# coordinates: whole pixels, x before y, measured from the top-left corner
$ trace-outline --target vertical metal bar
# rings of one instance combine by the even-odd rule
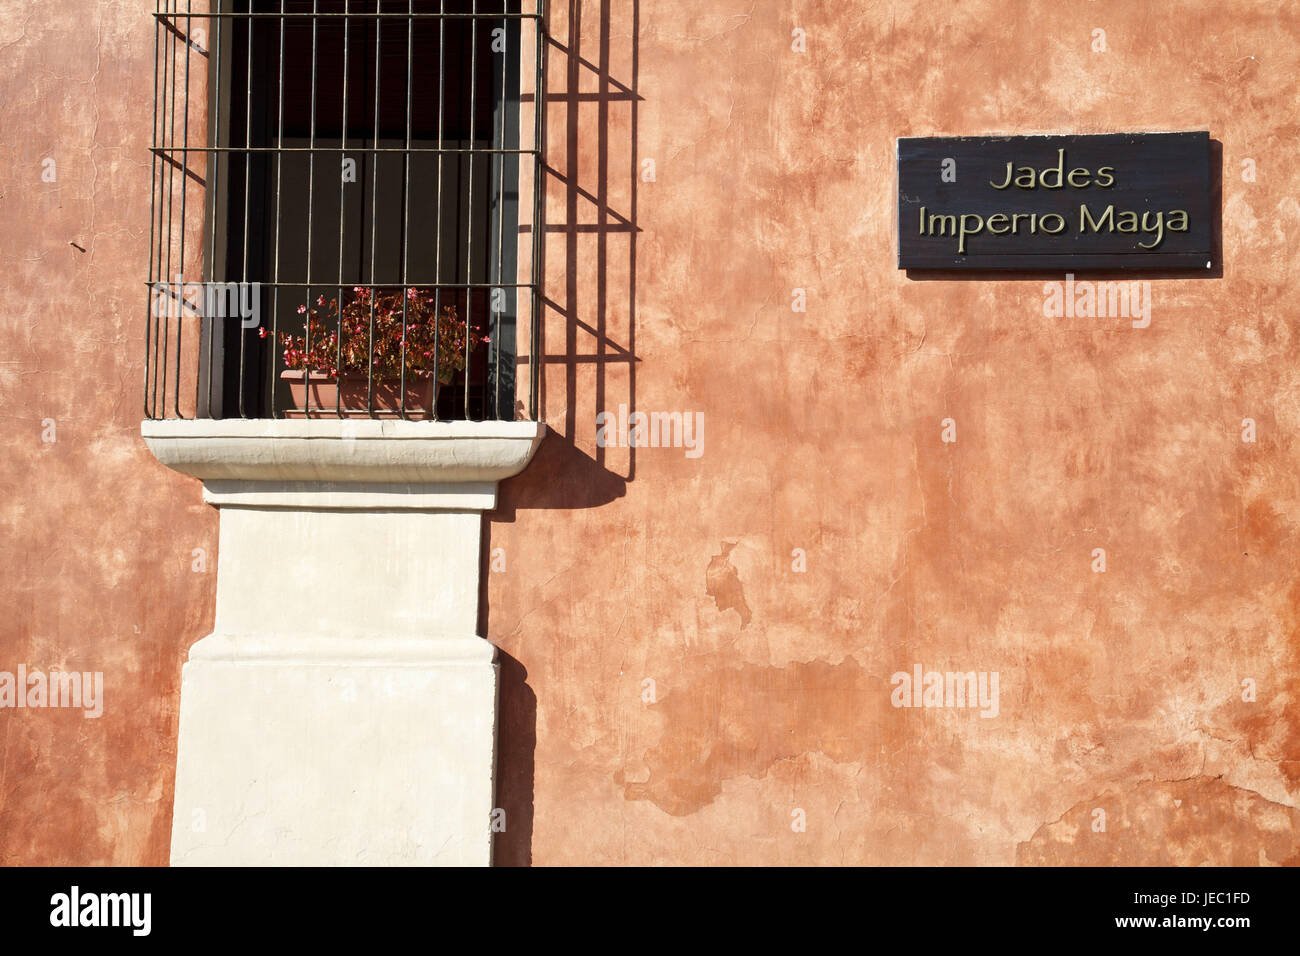
[[[154,345],[152,330],[157,299],[155,294],[154,211],[151,207],[150,216],[149,261],[146,319],[146,343],[144,401],[143,412],[146,418],[152,419],[156,417],[156,407],[150,403],[150,363],[153,357]],[[151,136],[153,146],[151,172],[151,200],[161,207],[161,197],[158,185],[158,109],[159,35],[162,28],[161,20],[155,15],[154,84],[153,117]],[[155,5],[155,14],[161,13],[161,2]]]
[[[186,205],[188,186],[188,146],[189,138],[188,125],[189,103],[191,42],[191,24],[192,0],[187,0],[187,8],[185,38],[185,91],[183,125],[182,166],[182,195],[180,221],[180,261],[179,270],[181,275],[185,274]],[[176,361],[175,413],[177,418],[183,418],[179,403],[181,387],[181,336],[183,325],[183,312],[177,326],[176,339],[177,354]]]
[[[159,151],[164,163],[159,170],[158,195],[157,267],[166,292],[166,309],[172,308],[172,292],[165,262],[164,234],[165,230],[165,217],[171,216],[165,197],[165,186],[168,160],[166,126],[169,97],[167,72],[166,51],[171,36],[165,35],[162,41],[163,47],[159,61],[162,89],[161,113],[159,117],[158,137]],[[160,408],[158,400],[160,351],[164,353],[163,338],[165,314],[161,316],[155,313],[154,320],[153,391],[152,400],[156,414]],[[165,26],[170,0],[164,0],[161,5],[163,17],[159,22]],[[163,408],[165,414],[165,382]]]
[[[369,335],[367,407],[370,417],[374,418],[373,390],[374,386],[374,348],[376,295],[374,290],[376,261],[377,210],[379,153],[372,151],[372,171],[374,179],[371,195],[370,283],[372,288]],[[374,150],[379,147],[381,68],[382,59],[381,50],[382,20],[378,15],[381,11],[382,0],[376,0],[375,35],[374,125],[372,143]]]
[[[338,317],[336,327],[336,417],[343,418],[341,405],[343,368],[341,355],[343,334],[342,316],[343,312],[343,284],[345,233],[345,182],[342,172],[343,161],[346,157],[346,141],[348,126],[349,50],[350,44],[350,15],[348,0],[344,0],[344,16],[342,100],[342,122],[340,136],[340,158],[338,280]]]
[[[272,270],[274,286],[272,293],[271,339],[270,358],[268,362],[268,375],[269,417],[275,418],[274,405],[277,357],[279,351],[278,326],[278,308],[280,268],[281,203],[284,120],[285,24],[286,0],[281,0],[279,26],[279,58],[277,96],[278,100],[277,115],[275,213],[273,251],[274,260]]]
[[[441,311],[441,293],[443,277],[441,266],[442,243],[443,177],[443,163],[445,143],[444,132],[445,76],[445,0],[440,0],[438,21],[439,33],[438,110],[438,125],[437,140],[438,144],[435,204],[435,278],[438,283],[435,287],[434,346],[434,378],[440,377],[441,343],[440,327]],[[439,417],[435,406],[434,418]]]
[[[408,0],[408,11],[407,30],[408,35],[406,85],[406,139],[403,157],[402,207],[401,224],[401,246],[402,316],[403,321],[400,360],[400,414],[402,419],[407,419],[406,365],[408,309],[408,228],[410,176],[410,163],[412,143],[412,70],[414,21],[412,17],[414,0]]]
[[[504,198],[506,154],[500,151],[495,157],[499,173],[494,197],[497,207],[497,235],[495,265],[495,281],[498,286],[491,291],[489,299],[489,325],[491,342],[488,351],[489,369],[486,377],[491,386],[493,418],[500,419],[500,347],[500,311],[495,308],[497,295],[505,296],[502,286],[504,231]],[[509,37],[508,19],[509,0],[502,0],[502,40],[501,77],[496,108],[500,116],[500,129],[495,146],[503,151],[506,145],[507,81],[506,59],[513,52],[508,49]],[[486,400],[484,412],[486,418]]]
[[[175,406],[179,409],[180,330],[184,319],[183,280],[184,217],[176,224],[174,194],[176,170],[175,152],[176,110],[178,104],[177,83],[177,47],[179,0],[173,0],[172,7],[170,64],[171,68],[171,81],[169,85],[170,113],[168,142],[167,147],[169,178],[167,209],[168,221],[168,273],[172,272],[171,264],[175,231],[180,232],[178,253],[182,255],[174,272],[182,279],[175,291],[176,299],[176,346],[177,350],[176,377],[173,387]],[[165,348],[162,356],[164,368],[162,376],[163,408],[162,415],[166,416],[166,368],[168,352]],[[182,176],[182,200],[184,196],[185,184]],[[163,327],[169,329],[169,323]],[[188,34],[186,38],[188,49]]]
[[[609,82],[611,54],[610,45],[610,9],[607,3],[602,5],[599,18],[599,39],[598,44],[596,150],[597,159],[596,182],[596,260],[603,268],[608,261],[609,235],[607,227],[609,220]],[[596,359],[595,392],[595,408],[604,409],[607,389],[606,359],[608,332],[608,282],[597,282],[594,347]],[[636,455],[634,450],[628,456]]]
[[[165,205],[167,220],[167,241],[165,281],[171,282],[171,273],[174,219],[173,205],[174,189],[174,159],[171,155],[174,147],[175,117],[175,29],[168,30],[168,59],[171,71],[170,80],[165,80],[168,123],[164,153],[167,157],[167,199]],[[176,290],[172,289],[169,298],[169,307],[163,319],[160,345],[162,409],[165,416],[166,396],[166,373],[170,325],[170,314],[174,308],[178,310]],[[167,12],[172,14],[179,0],[172,0]],[[156,366],[155,386],[159,385]]]
[[[310,327],[312,303],[312,274],[311,269],[314,208],[314,180],[316,125],[318,40],[319,0],[313,0],[312,13],[312,53],[309,140],[309,170],[307,212],[307,244],[304,282],[306,286],[307,298],[304,328],[304,379],[304,419],[311,418],[311,390],[310,385],[311,371],[309,357],[310,351]]]
[[[627,352],[630,357],[636,356],[636,311],[635,278],[637,274],[637,221],[639,173],[638,120],[639,45],[640,5],[634,2],[632,8],[630,95],[630,154],[631,176],[629,223],[628,266],[629,285],[628,292],[628,341]],[[637,394],[636,387],[637,365],[635,358],[630,358],[628,366],[628,394],[632,400]],[[634,447],[629,451],[628,466],[628,480],[635,480],[637,451]]]
[[[466,280],[472,284],[466,287],[465,344],[465,357],[464,418],[470,419],[470,393],[471,365],[470,330],[473,319],[472,311],[474,272],[473,248],[474,240],[474,183],[477,154],[475,138],[477,31],[478,19],[477,0],[471,0],[470,81],[468,147],[468,178],[466,239]]]
[[[249,234],[249,199],[251,191],[251,157],[252,153],[251,126],[253,43],[253,31],[252,0],[249,0],[247,24],[245,120],[245,137],[244,144],[245,172],[243,186],[242,260],[240,298],[248,282]],[[241,419],[248,417],[245,407],[245,357],[247,334],[241,324],[239,335],[238,407]]]
[[[538,17],[535,21],[536,54],[534,88],[534,169],[532,230],[533,252],[530,267],[532,274],[532,307],[530,311],[530,413],[533,421],[540,420],[539,402],[541,367],[541,326],[542,288],[541,259],[544,249],[542,230],[544,171],[544,112],[546,108],[544,31],[546,14],[546,0],[536,0]]]
[[[223,17],[217,16],[209,20],[215,19],[215,38],[209,49],[209,63],[215,62],[214,69],[215,77],[213,94],[209,99],[215,115],[209,117],[209,125],[213,132],[213,147],[220,150],[220,134],[222,123],[221,90],[221,66],[223,58],[222,31]],[[216,272],[218,251],[216,247],[217,221],[221,214],[219,185],[220,181],[220,169],[224,161],[220,152],[212,152],[210,157],[208,177],[210,182],[211,208],[209,245],[209,259],[212,272]],[[215,326],[209,317],[206,322],[208,336],[207,401],[208,414],[212,416],[212,386],[217,367],[215,348]],[[222,12],[223,0],[211,0],[218,13]],[[216,281],[215,273],[205,277],[210,281]],[[224,367],[224,347],[221,363]],[[222,258],[223,266],[225,257],[223,253]]]

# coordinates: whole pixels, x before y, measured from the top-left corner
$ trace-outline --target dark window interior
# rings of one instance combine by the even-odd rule
[[[236,14],[213,27],[214,61],[209,68],[211,143],[219,148],[208,186],[206,273],[211,280],[261,283],[260,307],[266,339],[231,322],[204,329],[201,362],[210,369],[212,388],[203,413],[218,417],[276,417],[287,405],[275,332],[302,332],[297,308],[320,294],[330,298],[358,284],[429,288],[491,336],[492,344],[475,349],[454,387],[441,389],[438,411],[441,418],[513,417],[518,156],[507,151],[518,147],[518,19],[491,18],[517,4],[477,0],[223,0],[219,8]],[[408,19],[394,14],[441,12],[476,16]]]

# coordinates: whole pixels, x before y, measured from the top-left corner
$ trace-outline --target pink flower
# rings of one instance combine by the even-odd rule
[[[307,310],[306,305],[300,305],[297,310],[298,314],[305,314]]]

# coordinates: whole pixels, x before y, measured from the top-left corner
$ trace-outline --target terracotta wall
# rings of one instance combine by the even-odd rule
[[[1300,339],[1295,335],[1300,181],[1296,168],[1300,11],[1286,3],[714,2],[556,3],[550,74],[545,414],[554,430],[528,472],[511,483],[490,534],[507,570],[490,574],[489,634],[509,655],[501,771],[516,793],[521,828],[498,846],[500,859],[541,863],[1300,863],[1300,709],[1296,533],[1299,516]],[[1151,327],[1136,330],[1129,319],[1044,319],[1044,280],[914,281],[896,269],[894,140],[899,136],[1208,129],[1221,148],[1223,278],[1153,281]],[[999,714],[891,706],[891,674],[926,669],[999,673]],[[619,407],[704,413],[704,450],[598,448],[596,413]],[[1257,422],[1257,442],[1241,441],[1245,417]],[[957,442],[941,441],[943,419],[954,419]],[[1093,572],[1094,548],[1106,549],[1107,571]]]
[[[486,632],[504,651],[499,776],[509,827],[497,845],[500,863],[1285,863],[1299,860],[1300,712],[1294,576],[1300,383],[1292,292],[1300,224],[1295,149],[1300,12],[1285,2],[902,3],[554,1],[549,76],[544,410],[552,430],[530,470],[507,484],[484,539],[495,557],[483,605]],[[0,323],[0,442],[0,667],[104,671],[105,714],[0,710],[0,859],[5,863],[162,863],[167,860],[180,666],[187,648],[211,627],[216,521],[194,483],[157,466],[139,441],[148,231],[151,2],[0,2]],[[902,135],[1204,129],[1221,145],[1223,277],[1153,282],[1153,320],[1043,318],[1043,280],[920,282],[895,270],[894,139]],[[914,667],[999,673],[999,711],[893,708],[890,675]],[[702,412],[703,449],[597,447],[597,412]],[[942,419],[954,419],[957,442],[941,441]],[[1241,441],[1245,417],[1257,422],[1257,441]],[[56,160],[57,181],[42,181],[43,159]]]
[[[212,629],[217,517],[200,499],[200,486],[158,465],[139,439],[144,373],[154,59],[153,2],[0,1],[0,419],[0,670],[103,672],[103,715],[96,720],[72,709],[0,709],[0,864],[165,864],[168,858],[180,671],[188,646]]]

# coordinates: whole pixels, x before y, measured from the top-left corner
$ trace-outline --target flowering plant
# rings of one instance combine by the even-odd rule
[[[304,334],[278,333],[286,367],[338,378],[340,373],[366,373],[369,368],[376,382],[401,378],[404,354],[406,373],[436,374],[440,384],[450,384],[455,374],[465,369],[467,351],[491,340],[460,318],[454,305],[444,305],[439,316],[431,290],[415,289],[384,291],[361,286],[353,288],[340,307],[338,300],[319,296],[313,308],[301,304],[296,311],[305,317]]]

